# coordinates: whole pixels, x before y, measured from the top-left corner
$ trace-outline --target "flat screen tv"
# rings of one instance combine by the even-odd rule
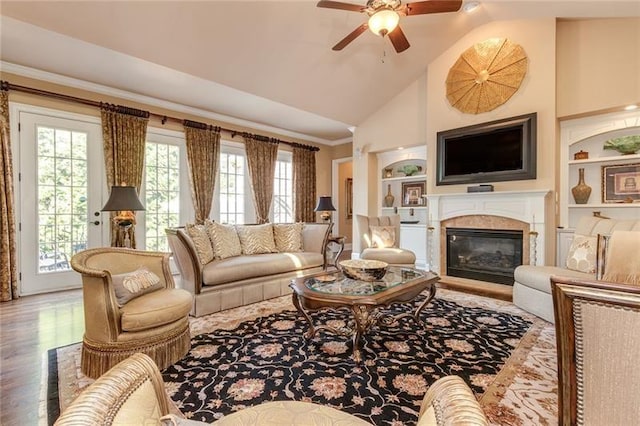
[[[436,185],[446,185],[536,179],[536,130],[537,116],[535,112],[526,115],[455,129],[437,132],[437,167]]]

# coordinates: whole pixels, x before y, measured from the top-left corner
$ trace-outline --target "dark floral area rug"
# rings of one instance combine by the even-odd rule
[[[498,373],[522,337],[532,324],[520,317],[479,308],[468,308],[450,301],[434,299],[422,313],[423,324],[408,318],[400,320],[395,327],[376,326],[363,338],[363,362],[357,365],[351,356],[351,339],[326,332],[309,341],[303,336],[308,327],[303,318],[295,311],[287,311],[243,323],[237,329],[200,335],[192,339],[192,349],[187,357],[165,370],[163,376],[170,396],[188,418],[209,422],[250,405],[276,400],[302,400],[336,407],[377,425],[409,424],[417,422],[421,401],[430,383],[443,376],[451,374],[459,375],[479,393],[484,393],[483,383]],[[311,315],[315,324],[327,324],[337,328],[344,327],[350,315],[349,310],[317,312]],[[401,304],[388,309],[393,315],[415,309],[415,305]]]
[[[167,391],[177,407],[189,418],[210,422],[237,410],[271,400],[301,400],[331,406],[355,415],[376,425],[410,425],[416,423],[421,401],[429,385],[439,377],[450,374],[461,376],[471,387],[492,424],[503,425],[557,424],[556,400],[555,345],[552,325],[529,314],[506,302],[439,289],[436,297],[421,314],[421,324],[407,317],[394,326],[377,326],[364,336],[362,348],[363,360],[359,365],[351,359],[352,339],[322,332],[310,340],[303,338],[307,325],[291,304],[289,296],[191,320],[192,349],[184,359],[163,371]],[[91,381],[79,372],[80,344],[57,349],[57,370],[60,407],[64,409]],[[314,322],[340,327],[350,318],[347,311],[322,311],[313,314]],[[414,309],[414,305],[394,305],[390,313],[395,314]]]

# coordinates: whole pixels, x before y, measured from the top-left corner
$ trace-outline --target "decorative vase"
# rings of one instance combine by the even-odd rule
[[[387,207],[392,207],[395,199],[391,192],[391,186],[389,183],[388,187],[388,191],[387,194],[384,198],[384,206]]]
[[[579,180],[577,185],[571,189],[574,199],[576,204],[585,204],[587,203],[591,193],[591,187],[585,184],[584,177],[584,168],[579,168]]]

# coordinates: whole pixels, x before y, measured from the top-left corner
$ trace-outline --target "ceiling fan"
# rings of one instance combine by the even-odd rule
[[[401,16],[406,16],[459,11],[463,0],[431,0],[402,4],[402,0],[368,0],[365,6],[360,6],[356,4],[325,0],[317,2],[317,7],[336,9],[365,13],[369,16],[368,22],[361,25],[334,46],[331,50],[340,51],[369,28],[375,34],[383,37],[387,35],[395,49],[399,54],[410,47],[409,42],[398,24]]]

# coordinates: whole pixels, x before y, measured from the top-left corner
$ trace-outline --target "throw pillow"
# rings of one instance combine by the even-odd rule
[[[242,255],[242,249],[238,235],[238,234],[234,225],[226,225],[212,222],[207,225],[207,230],[213,246],[214,255],[216,259],[222,259]]]
[[[567,255],[566,265],[567,269],[591,274],[595,274],[596,270],[597,236],[576,235],[575,233]]]
[[[395,226],[370,226],[371,237],[372,241],[372,247],[383,248],[394,247],[396,238]]]
[[[274,239],[273,227],[272,224],[264,224],[262,225],[239,225],[236,227],[242,248],[242,253],[246,255],[277,252]]]
[[[303,251],[303,245],[302,234],[303,224],[299,221],[298,223],[286,224],[274,224],[273,229],[275,245],[278,252],[299,252]]]
[[[187,233],[191,238],[194,244],[198,258],[201,264],[204,265],[208,263],[214,259],[213,247],[208,235],[205,225],[186,224],[185,227]]]
[[[142,295],[159,289],[164,288],[158,276],[144,267],[140,268],[132,272],[121,274],[111,275],[112,283],[115,293],[118,305],[122,306],[131,300]]]

